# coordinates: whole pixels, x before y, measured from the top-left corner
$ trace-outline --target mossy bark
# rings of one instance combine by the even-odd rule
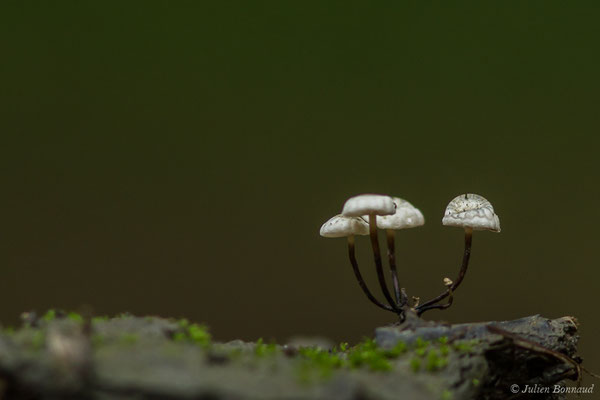
[[[577,326],[573,318],[565,317],[554,320],[533,316],[513,321],[451,325],[409,319],[405,325],[377,328],[375,335],[376,347],[366,347],[353,353],[343,347],[334,352],[308,353],[292,345],[267,345],[237,341],[226,343],[211,343],[203,330],[177,321],[151,317],[144,318],[129,316],[84,321],[52,314],[50,318],[29,318],[26,324],[15,331],[3,330],[0,336],[0,398],[14,399],[293,399],[503,399],[521,396],[510,392],[511,385],[565,385],[565,379],[576,379],[577,368],[569,360],[576,358]],[[535,398],[562,398],[562,395],[547,394]]]

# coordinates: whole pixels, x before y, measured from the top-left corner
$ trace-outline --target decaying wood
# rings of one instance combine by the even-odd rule
[[[577,331],[577,320],[573,317],[564,317],[552,320],[537,315],[510,321],[473,323],[449,325],[415,321],[413,326],[393,326],[376,329],[376,339],[381,346],[390,347],[399,341],[411,342],[420,337],[429,340],[435,340],[441,337],[447,337],[450,342],[458,340],[478,340],[477,348],[483,365],[475,364],[471,358],[460,365],[460,373],[452,384],[458,387],[473,379],[481,380],[482,384],[476,391],[463,395],[467,398],[495,399],[527,397],[529,393],[512,393],[510,389],[511,385],[517,385],[521,389],[536,386],[554,389],[554,385],[565,385],[565,379],[578,380],[581,375],[579,361],[576,354],[578,338]],[[560,394],[550,393],[545,397],[541,393],[537,397],[552,399],[565,397]],[[479,368],[485,368],[485,373],[481,375]]]
[[[307,383],[297,379],[298,353],[294,345],[279,347],[277,354],[262,359],[250,356],[256,344],[240,342],[218,343],[207,349],[189,342],[172,340],[181,328],[176,321],[158,318],[122,317],[82,324],[63,318],[47,322],[33,319],[24,327],[13,333],[0,333],[0,390],[6,399],[181,399],[435,399],[493,399],[528,398],[529,394],[511,393],[510,387],[565,385],[568,380],[576,380],[581,375],[577,353],[577,322],[572,316],[550,320],[537,315],[512,321],[459,324],[452,325],[425,321],[411,317],[402,326],[389,326],[376,329],[375,340],[380,347],[392,349],[400,340],[408,345],[409,351],[393,361],[395,367],[389,372],[374,372],[364,368],[337,370],[326,379],[318,379]],[[439,370],[415,372],[411,366],[416,353],[412,350],[417,342],[430,341],[435,344],[441,339],[451,350],[447,357],[447,365]],[[565,395],[549,393],[534,398],[560,399]],[[461,351],[460,343],[468,345],[468,351]]]

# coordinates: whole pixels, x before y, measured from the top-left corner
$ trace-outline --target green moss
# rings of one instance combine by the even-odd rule
[[[182,319],[177,322],[181,330],[173,334],[173,340],[177,342],[188,341],[192,342],[201,346],[202,347],[206,347],[210,346],[212,338],[206,326],[198,324],[190,324],[187,319]]]
[[[444,356],[448,356],[450,349],[449,345],[443,344],[439,346],[439,350],[441,355]]]
[[[383,349],[379,347],[373,339],[365,338],[363,341],[350,348],[347,343],[342,343],[329,351],[317,348],[303,348],[299,350],[300,362],[298,370],[299,376],[301,382],[308,382],[317,378],[322,379],[331,376],[335,370],[343,368],[355,369],[358,368],[366,368],[375,372],[385,372],[393,370],[393,364],[391,360],[395,359],[406,353],[408,349],[407,345],[403,342],[398,342],[392,349]]]
[[[183,332],[178,332],[173,335],[173,340],[177,342],[181,342],[187,340],[187,334]]]
[[[427,348],[430,344],[430,342],[425,340],[420,337],[418,337],[415,343],[416,347],[419,348]]]
[[[45,337],[44,332],[40,330],[36,330],[32,335],[31,340],[31,344],[33,349],[35,350],[39,350],[44,346],[45,342]]]
[[[473,347],[479,343],[479,341],[477,340],[470,340],[468,341],[458,341],[453,343],[453,346],[455,350],[460,352],[467,353],[471,352],[473,351]]]
[[[385,372],[393,370],[393,367],[391,363],[387,360],[383,358],[376,357],[371,359],[370,358],[367,362],[368,367],[372,371]]]
[[[437,371],[444,368],[448,363],[447,358],[443,356],[437,351],[432,349],[428,353],[425,366],[427,371],[432,372]]]
[[[415,372],[415,373],[419,371],[421,367],[421,361],[419,358],[415,357],[413,357],[410,361],[410,367],[413,372]]]
[[[444,336],[439,338],[435,343],[435,345],[421,338],[417,338],[414,347],[414,356],[411,360],[410,364],[411,368],[414,372],[418,372],[423,368],[430,372],[434,372],[440,370],[445,367],[448,363],[447,357],[450,351],[450,347],[448,344],[448,338]]]
[[[312,361],[323,366],[335,367],[339,367],[343,366],[343,362],[341,358],[338,353],[331,352],[315,347],[307,347],[299,349],[300,356]]]
[[[452,392],[446,389],[442,392],[441,396],[441,400],[451,400],[453,399],[453,395]]]
[[[179,326],[179,327],[184,329],[188,327],[189,325],[189,321],[186,319],[185,318],[178,320],[177,323]]]
[[[365,366],[374,371],[390,371],[392,367],[385,350],[379,348],[373,339],[366,339],[361,343],[360,343],[349,351],[347,357],[351,368],[356,368]]]
[[[328,352],[317,347],[306,347],[299,350],[300,355],[305,358],[323,367],[332,368],[338,368],[343,366],[344,364],[342,360],[338,354]]]
[[[206,326],[197,324],[190,324],[187,330],[190,340],[199,345],[205,347],[210,345],[211,340],[211,336]]]
[[[391,358],[396,358],[403,354],[407,351],[408,347],[404,342],[399,341],[393,348],[389,350],[384,353],[386,357]]]
[[[473,386],[479,386],[480,382],[479,379],[474,378],[473,380],[472,378],[472,382]]]
[[[415,349],[415,354],[420,357],[424,357],[427,353],[427,349],[425,348],[419,348]]]
[[[82,323],[84,321],[83,317],[79,314],[75,312],[70,312],[67,314],[67,318],[73,321],[78,323]]]
[[[346,342],[341,342],[338,346],[334,346],[334,347],[332,350],[333,353],[342,353],[347,351],[349,347],[349,344]]]
[[[56,312],[54,309],[50,309],[42,316],[42,320],[46,321],[44,322],[49,322],[55,319],[56,317]]]
[[[330,377],[336,369],[338,369],[344,366],[344,362],[339,353],[326,351],[319,348],[311,347],[313,348],[300,348],[299,353],[301,360],[298,369],[299,377],[301,382],[308,382],[315,377],[319,379],[326,379]]]
[[[235,360],[239,359],[241,358],[243,354],[243,350],[239,349],[240,348],[236,348],[234,349],[229,351],[228,355],[230,359]]]
[[[131,345],[136,343],[139,339],[139,336],[136,334],[129,333],[125,333],[120,336],[120,342],[127,345]]]
[[[454,345],[453,346],[456,351],[463,352],[470,352],[472,349],[472,347],[466,343],[454,343]]]
[[[259,338],[255,345],[254,352],[254,354],[258,357],[263,357],[275,355],[278,351],[277,345],[274,343],[270,343],[268,344],[264,343],[263,339]]]
[[[95,324],[108,321],[109,319],[109,317],[107,316],[96,316],[91,319],[92,323]]]

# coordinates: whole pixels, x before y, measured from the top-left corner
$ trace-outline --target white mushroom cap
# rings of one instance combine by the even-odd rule
[[[320,233],[321,236],[331,238],[353,236],[351,235],[365,235],[369,234],[369,225],[361,217],[348,217],[338,214],[330,219],[321,226]]]
[[[383,216],[377,216],[377,227],[381,229],[389,229],[396,230],[421,226],[425,223],[424,217],[420,210],[414,207],[412,204],[405,200],[397,197],[392,198],[396,206],[396,211],[393,215]]]
[[[385,215],[391,215],[395,213],[396,207],[391,197],[383,195],[369,194],[362,194],[348,199],[344,205],[342,215],[352,217],[358,217],[366,214]]]
[[[475,194],[465,194],[455,197],[448,205],[441,223],[446,226],[468,227],[474,230],[489,230],[495,232],[500,232],[500,223],[499,218],[495,213],[493,208],[490,202],[482,196]]]

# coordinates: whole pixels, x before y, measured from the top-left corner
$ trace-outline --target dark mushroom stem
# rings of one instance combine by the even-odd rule
[[[422,304],[415,308],[416,313],[420,316],[425,312],[432,309],[444,309],[449,307],[452,303],[451,301],[443,305],[435,304],[453,294],[463,280],[466,274],[469,262],[471,251],[473,229],[470,227],[465,227],[465,244],[462,265],[458,277],[447,290],[436,297]]]
[[[390,268],[392,277],[394,292],[396,299],[396,303],[401,307],[405,305],[404,298],[401,294],[398,277],[395,256],[395,231],[391,229],[386,229],[387,243],[387,251]]]
[[[347,237],[348,243],[348,252],[355,276],[362,290],[369,300],[377,306],[388,311],[394,311],[390,306],[382,303],[375,298],[368,288],[360,272],[356,258],[355,251],[355,245],[354,236],[352,235]]]
[[[404,306],[408,305],[408,296],[406,292],[405,288],[401,288],[401,304]]]
[[[449,284],[446,285],[448,294],[448,300],[446,303],[442,304],[435,304],[428,307],[425,311],[427,310],[434,309],[444,309],[448,308],[452,305],[453,301],[452,281],[448,280]],[[418,316],[421,313],[417,313]]]
[[[369,230],[376,268],[378,280],[382,290],[384,296],[388,302],[390,306],[399,316],[403,316],[403,312],[399,305],[395,303],[387,287],[384,274],[378,240],[377,231],[376,214],[369,214]]]

